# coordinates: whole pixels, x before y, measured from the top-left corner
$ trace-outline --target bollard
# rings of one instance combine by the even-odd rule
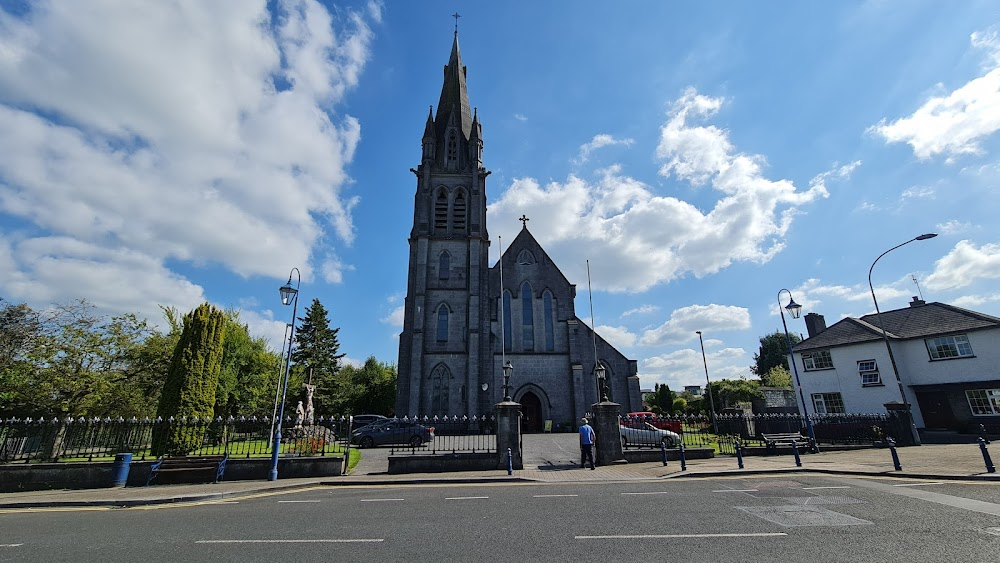
[[[667,466],[668,464],[666,446],[665,442],[661,441],[661,450],[662,462],[663,466]]]
[[[127,480],[133,455],[132,453],[117,453],[115,459],[112,471],[113,475],[112,476],[113,487],[125,487]]]
[[[679,455],[681,466],[681,471],[686,471],[687,467],[686,462],[683,443],[679,445]]]
[[[796,442],[792,441],[791,445],[792,447],[795,463],[797,467],[801,467],[802,463]]]
[[[987,473],[995,473],[996,469],[993,463],[989,453],[986,447],[987,441],[981,436],[978,441],[981,452],[983,456],[985,465],[986,467]]]
[[[507,467],[508,475],[512,475],[513,470],[512,461],[512,452],[511,448],[507,448]]]
[[[741,444],[738,440],[735,444],[735,451],[738,463],[738,469],[744,469],[744,463],[742,449]]]
[[[901,465],[899,459],[895,445],[895,441],[890,437],[886,437],[886,443],[889,447],[893,462],[894,468],[897,471],[902,471]]]
[[[981,439],[984,440],[987,445],[990,444],[990,440],[988,439],[986,429],[984,424],[980,424],[979,426]]]

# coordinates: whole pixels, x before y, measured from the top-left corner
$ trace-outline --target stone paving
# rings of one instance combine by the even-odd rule
[[[802,467],[797,469],[792,455],[759,456],[745,457],[745,469],[739,469],[735,457],[725,456],[688,462],[686,471],[682,471],[679,462],[671,461],[667,467],[658,462],[609,465],[592,470],[580,468],[567,452],[538,463],[527,462],[524,469],[509,475],[506,470],[392,475],[371,472],[372,459],[389,455],[387,450],[366,450],[370,462],[358,467],[370,470],[337,477],[264,481],[238,481],[213,484],[178,485],[109,489],[37,491],[0,494],[0,509],[20,509],[37,507],[106,506],[131,506],[216,500],[255,494],[276,493],[315,486],[375,486],[387,484],[482,483],[513,481],[530,482],[571,482],[651,480],[716,476],[733,476],[796,471],[928,479],[968,479],[1000,481],[997,473],[988,474],[979,447],[975,444],[949,444],[902,448],[897,449],[903,471],[894,471],[889,450],[884,448],[825,452],[801,455]]]

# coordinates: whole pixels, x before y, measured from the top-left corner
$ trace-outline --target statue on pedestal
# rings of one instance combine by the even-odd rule
[[[311,384],[302,384],[306,389],[306,399],[304,413],[304,418],[306,426],[313,426],[315,420],[313,399],[316,386]]]

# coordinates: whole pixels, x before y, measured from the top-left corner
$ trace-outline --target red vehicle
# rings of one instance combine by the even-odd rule
[[[633,412],[628,414],[627,418],[622,420],[622,424],[631,427],[634,423],[640,426],[644,422],[648,422],[655,427],[672,431],[681,435],[682,430],[680,421],[674,420],[669,420],[662,418],[651,412]]]

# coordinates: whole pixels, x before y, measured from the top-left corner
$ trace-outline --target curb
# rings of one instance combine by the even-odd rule
[[[698,472],[692,473],[682,472],[665,475],[662,479],[717,477],[729,477],[745,475],[749,476],[756,475],[798,473],[813,473],[835,475],[861,476],[907,479],[920,479],[950,481],[982,481],[986,482],[995,481],[1000,482],[1000,474],[993,476],[980,474],[970,475],[946,475],[922,473],[898,473],[894,471],[865,471],[797,467],[791,468],[756,470],[737,469],[731,470]]]

